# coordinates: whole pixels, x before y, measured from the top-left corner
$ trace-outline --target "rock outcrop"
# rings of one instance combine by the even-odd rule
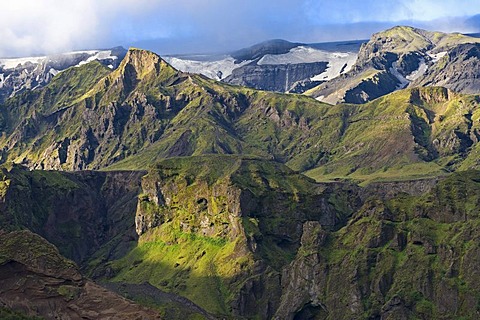
[[[10,232],[0,231],[0,301],[0,305],[33,316],[39,316],[50,319],[160,319],[160,315],[156,312],[133,303],[99,286],[83,277],[74,263],[61,256],[55,247],[39,236],[29,231],[18,231]]]

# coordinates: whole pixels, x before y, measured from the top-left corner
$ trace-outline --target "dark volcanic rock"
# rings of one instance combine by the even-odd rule
[[[426,72],[424,76],[413,82],[410,86],[442,86],[450,89],[456,92],[460,92],[469,94],[478,93],[480,90],[480,44],[463,44],[456,47],[450,51]]]
[[[250,87],[257,89],[281,92],[287,92],[294,88],[299,81],[310,78],[316,75],[320,74],[326,70],[327,66],[326,62],[305,63],[286,65],[259,65],[256,62],[243,66],[233,70],[232,74],[225,78],[223,81],[232,84]]]

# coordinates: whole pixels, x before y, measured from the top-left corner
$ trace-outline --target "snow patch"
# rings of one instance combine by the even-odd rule
[[[235,64],[235,59],[230,56],[225,56],[223,59],[211,61],[201,61],[188,59],[184,59],[173,57],[165,56],[164,60],[175,68],[179,70],[184,72],[202,74],[212,79],[220,80],[232,74],[233,70],[247,64],[252,61],[245,61],[241,63]]]
[[[304,63],[327,62],[327,68],[323,73],[316,75],[309,80],[314,81],[323,81],[330,80],[338,76],[342,73],[349,71],[356,61],[358,54],[354,52],[336,52],[326,51],[304,46],[300,46],[292,49],[287,53],[278,55],[269,54],[264,56],[258,62],[259,65],[274,65],[295,64]]]
[[[332,59],[341,59],[345,60],[354,55],[356,60],[357,54],[352,52],[334,52],[326,51],[304,46],[299,46],[292,49],[287,53],[278,55],[268,54],[261,58],[258,62],[259,65],[273,65],[288,64],[311,63],[323,61],[329,61]]]
[[[321,50],[306,46],[300,46],[292,49],[287,53],[278,55],[268,54],[262,57],[257,63],[259,65],[283,65],[305,63],[328,62],[326,71],[311,78],[312,81],[329,80],[345,72],[349,71],[356,61],[357,57],[357,53],[353,52],[334,52]],[[192,73],[199,73],[213,79],[219,80],[223,79],[232,74],[233,70],[253,62],[251,60],[236,64],[234,58],[228,55],[225,55],[214,60],[201,57],[197,60],[194,58],[184,58],[172,56],[165,56],[164,60],[180,71]]]
[[[427,54],[432,58],[432,62],[436,63],[436,62],[442,58],[448,53],[447,51],[441,52],[434,54],[430,51],[428,51]]]
[[[80,66],[86,64],[95,60],[103,60],[110,59],[114,60],[118,59],[118,57],[112,55],[112,51],[111,50],[108,50],[104,51],[93,51],[77,52],[80,53],[84,53],[93,54],[88,59],[80,62],[77,66]]]
[[[51,76],[56,76],[59,72],[59,71],[53,68],[50,68],[49,73],[53,75]]]
[[[406,76],[406,79],[410,81],[413,81],[424,75],[428,68],[424,58],[421,58],[420,60],[419,67],[418,69],[414,71],[410,74]]]
[[[389,70],[391,74],[395,76],[399,81],[400,82],[397,86],[396,88],[397,90],[405,88],[410,82],[397,70],[397,62],[394,62]]]
[[[48,56],[39,56],[37,57],[9,58],[0,59],[0,65],[4,70],[13,69],[23,66],[28,63],[39,65],[43,63],[47,62]],[[77,51],[65,53],[60,54],[60,56],[65,56],[82,54],[86,54],[91,55],[87,60],[80,62],[77,66],[85,64],[94,60],[101,60],[110,59],[115,60],[119,57],[112,55],[112,50],[97,51],[99,50],[90,50],[88,51]]]
[[[32,57],[18,58],[14,58],[0,59],[0,66],[1,66],[5,69],[14,69],[19,66],[21,66],[27,63],[38,64],[46,60],[46,56],[41,56],[39,57]]]
[[[311,78],[310,81],[325,81],[330,80],[339,76],[340,75],[349,71],[355,63],[357,59],[357,54],[352,53],[347,57],[343,57],[332,55],[331,59],[326,62],[328,62],[327,69],[322,73]]]

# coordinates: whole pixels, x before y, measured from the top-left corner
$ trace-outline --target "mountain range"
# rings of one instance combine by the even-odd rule
[[[446,34],[399,26],[377,34],[359,48],[352,63],[304,94],[264,91],[211,79],[206,75],[179,71],[155,53],[131,47],[117,66],[121,55],[93,53],[37,85],[10,93],[0,105],[0,227],[0,316],[21,318],[104,319],[117,317],[147,319],[478,319],[480,291],[478,269],[479,248],[480,164],[480,96],[476,87],[478,39],[458,34]],[[227,58],[234,65],[256,68],[269,61],[291,61],[292,57],[319,56],[338,43],[316,47],[275,41],[236,52]],[[321,74],[335,67],[330,53],[327,61],[301,62],[306,71],[323,62]],[[30,65],[24,62],[12,69],[5,61],[3,70],[19,70]],[[45,61],[36,65],[45,72]],[[336,97],[332,104],[320,101]]]
[[[288,92],[301,93],[323,82],[334,78],[350,69],[356,60],[358,51],[363,41],[352,41],[328,43],[307,44],[301,43],[293,43],[278,39],[264,42],[231,53],[219,55],[196,55],[168,56],[164,57],[166,61],[179,70],[186,72],[200,73],[210,78],[232,84],[245,86],[257,89],[279,92]]]
[[[112,69],[116,68],[127,52],[123,47],[117,47],[109,50],[95,50],[77,51],[54,55],[16,58],[4,58],[0,59],[0,100],[2,102],[8,98],[27,90],[32,90],[43,87],[50,82],[52,78],[60,72],[68,68],[75,66],[79,66],[94,60],[98,60],[104,65]]]

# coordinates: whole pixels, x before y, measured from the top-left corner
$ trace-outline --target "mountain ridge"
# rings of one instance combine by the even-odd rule
[[[437,174],[472,162],[468,156],[477,146],[476,125],[469,117],[476,118],[478,110],[478,97],[458,94],[439,87],[403,90],[380,98],[365,105],[352,105],[346,104],[331,106],[302,95],[285,95],[232,86],[211,80],[206,77],[179,72],[154,53],[132,48],[117,70],[110,71],[96,63],[73,69],[65,74],[65,88],[72,79],[92,79],[72,92],[61,89],[62,76],[44,89],[9,100],[2,110],[6,135],[0,140],[0,144],[4,149],[4,161],[23,163],[33,168],[72,170],[112,168],[119,169],[147,169],[150,162],[170,157],[209,154],[246,154],[276,160],[315,177],[349,178],[374,176],[382,171],[401,174],[401,167],[419,165]],[[454,108],[465,110],[465,116],[459,117],[448,110]],[[457,160],[444,161],[458,152],[462,154]],[[368,132],[385,132],[382,140]],[[432,133],[421,138],[422,129]],[[400,142],[395,134],[400,134],[406,139]],[[59,96],[46,94],[56,90]],[[384,119],[377,124],[374,119]]]

